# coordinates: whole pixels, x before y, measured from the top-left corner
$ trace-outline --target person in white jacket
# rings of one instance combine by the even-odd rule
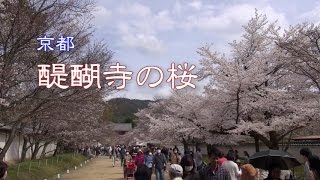
[[[229,180],[236,180],[241,176],[242,172],[240,167],[238,167],[238,165],[234,162],[235,158],[235,154],[231,151],[227,154],[226,159],[227,157],[227,161],[224,162],[222,166],[223,168],[227,170],[230,175],[231,179]]]

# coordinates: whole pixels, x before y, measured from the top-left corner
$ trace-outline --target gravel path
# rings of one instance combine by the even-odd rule
[[[69,174],[63,174],[60,179],[69,180],[123,180],[123,171],[121,166],[120,165],[120,161],[116,161],[116,166],[112,168],[112,163],[110,158],[106,156],[102,156],[100,157],[94,158],[93,160],[83,167],[82,167],[77,170],[71,170]],[[152,179],[152,180],[156,180],[155,179],[154,173]],[[170,179],[167,177],[167,173],[165,179],[166,180]]]
[[[105,156],[101,156],[92,160],[85,166],[77,170],[73,170],[68,174],[63,174],[61,178],[61,179],[70,180],[119,180],[123,180],[123,172],[121,167],[120,166],[120,161],[116,161],[116,165],[117,166],[113,167],[112,166],[111,160],[107,157]]]

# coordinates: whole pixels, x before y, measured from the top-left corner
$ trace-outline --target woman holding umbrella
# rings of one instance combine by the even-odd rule
[[[270,150],[258,152],[251,156],[250,159],[250,164],[251,164],[256,168],[267,170],[269,170],[269,180],[271,178],[275,179],[279,178],[278,174],[279,170],[289,170],[297,166],[300,166],[301,164],[297,159],[290,154],[284,151],[278,150],[271,150],[270,148]],[[273,177],[270,177],[273,173]],[[294,176],[291,177],[294,178]]]
[[[272,165],[269,171],[269,174],[267,178],[263,180],[281,180],[280,177],[281,173],[281,169],[278,165],[274,164],[275,165]]]

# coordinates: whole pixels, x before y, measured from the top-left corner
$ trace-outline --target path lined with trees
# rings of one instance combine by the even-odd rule
[[[95,179],[101,179],[118,180],[123,179],[123,173],[122,169],[120,165],[113,167],[112,168],[112,163],[110,159],[108,157],[102,156],[92,160],[88,165],[81,168],[80,169],[71,171],[70,174],[66,174],[62,175],[62,179],[66,179],[70,180],[72,179],[76,180]]]
[[[115,167],[112,167],[112,160],[105,156],[99,156],[91,161],[90,163],[83,167],[77,170],[70,171],[70,174],[63,174],[61,178],[61,179],[66,180],[77,180],[98,179],[119,180],[123,180],[123,171],[121,166],[120,168],[120,161],[117,161]],[[153,172],[152,180],[155,180],[155,175]],[[165,178],[168,178],[168,175],[166,173]]]
[[[209,149],[216,145],[230,146],[254,141],[256,152],[260,151],[260,144],[276,151],[282,146],[286,152],[289,148],[292,137],[300,134],[307,135],[319,132],[320,106],[320,25],[309,23],[301,23],[284,30],[278,28],[277,22],[270,22],[265,15],[257,12],[244,27],[244,32],[240,39],[231,43],[230,54],[226,55],[216,51],[215,47],[207,45],[198,49],[199,59],[199,79],[209,80],[202,95],[188,89],[175,91],[168,97],[159,99],[132,115],[124,114],[105,102],[105,98],[117,91],[96,77],[104,77],[102,72],[107,71],[113,62],[113,53],[104,42],[96,43],[92,37],[93,27],[90,22],[95,5],[90,1],[80,0],[50,1],[40,0],[18,1],[4,0],[0,3],[0,126],[7,134],[0,152],[0,159],[4,160],[15,139],[20,139],[17,150],[18,158],[13,159],[22,162],[29,159],[39,162],[49,154],[47,150],[51,145],[55,145],[54,157],[65,152],[73,152],[91,144],[106,144],[111,145],[132,143],[137,140],[147,142],[159,141],[164,144],[182,143],[187,150],[188,144],[206,144]],[[92,164],[65,175],[64,179],[122,179],[123,175],[121,166],[112,167],[111,162],[107,157],[98,157]],[[75,39],[75,50],[68,52],[52,51],[48,52],[36,51],[39,47],[38,37],[58,38],[61,33]],[[76,64],[86,65],[83,71],[90,80],[83,82],[84,88],[75,86],[66,87],[74,82],[69,77],[62,81],[57,78],[71,76]],[[134,130],[122,135],[115,131],[114,122],[134,123]],[[59,70],[64,69],[59,73],[53,73],[47,77],[40,77],[41,73]],[[50,70],[38,71],[47,64]],[[135,108],[124,107],[132,114]],[[119,119],[113,116],[120,115]]]

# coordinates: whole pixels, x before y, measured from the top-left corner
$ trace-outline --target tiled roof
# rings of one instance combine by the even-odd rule
[[[292,140],[320,140],[320,135],[314,135],[310,136],[303,136],[292,138]]]

